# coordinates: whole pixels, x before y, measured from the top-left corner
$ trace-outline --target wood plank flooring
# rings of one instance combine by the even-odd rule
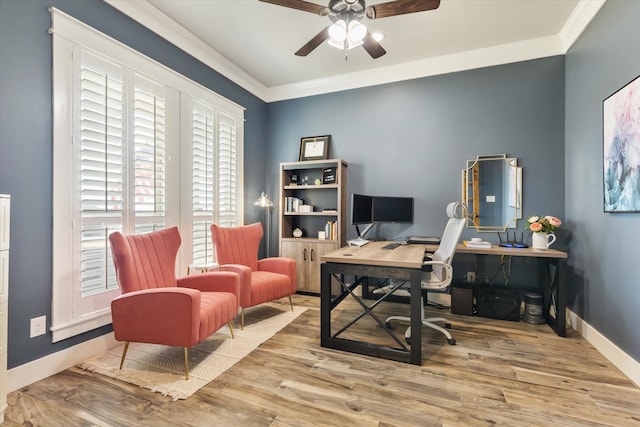
[[[458,344],[451,347],[439,333],[428,329],[423,331],[423,365],[417,366],[322,348],[319,344],[319,298],[295,295],[294,304],[309,306],[309,310],[275,336],[187,400],[175,401],[156,393],[96,374],[72,368],[9,394],[4,426],[322,426],[640,426],[640,389],[575,332],[569,329],[567,338],[557,337],[548,326],[455,315],[428,307],[426,313],[451,318],[452,332]],[[364,319],[353,326],[363,334],[377,335],[375,321]],[[380,307],[387,314],[406,314],[408,306],[389,303]],[[400,336],[407,325],[397,325]],[[284,310],[289,301],[282,300]]]

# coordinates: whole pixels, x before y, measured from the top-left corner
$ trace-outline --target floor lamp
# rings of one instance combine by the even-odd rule
[[[254,206],[258,206],[258,207],[266,209],[266,257],[270,257],[270,230],[271,226],[270,217],[270,210],[273,206],[273,202],[269,199],[268,195],[262,192],[260,197],[254,202]]]

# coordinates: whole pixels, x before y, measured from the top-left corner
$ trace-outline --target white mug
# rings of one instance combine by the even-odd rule
[[[532,249],[548,249],[551,244],[555,242],[556,238],[555,233],[532,233]]]

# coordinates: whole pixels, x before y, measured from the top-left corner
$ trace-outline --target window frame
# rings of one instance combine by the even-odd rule
[[[136,78],[148,79],[167,88],[167,173],[165,227],[176,225],[181,228],[182,246],[176,267],[178,276],[185,272],[188,265],[191,245],[191,235],[182,230],[184,224],[189,215],[182,202],[186,196],[185,178],[191,174],[190,169],[185,169],[184,150],[180,148],[185,126],[184,100],[189,98],[202,99],[215,108],[235,118],[238,125],[237,180],[237,222],[241,224],[244,216],[243,187],[244,108],[102,33],[55,8],[49,8],[52,16],[53,52],[53,184],[52,317],[52,341],[56,342],[111,323],[110,301],[120,293],[119,289],[89,297],[81,303],[78,299],[80,290],[79,281],[73,278],[77,274],[74,248],[78,238],[74,229],[74,216],[77,212],[78,200],[77,191],[69,197],[70,189],[74,188],[74,168],[78,163],[74,159],[74,136],[78,131],[74,110],[78,96],[75,90],[76,63],[79,49],[115,62],[126,70],[125,80],[129,79],[125,97],[132,96],[134,86],[131,82]],[[123,211],[122,225],[129,227],[135,223],[135,218],[126,218]],[[133,125],[126,117],[125,127],[129,133]],[[125,161],[123,167],[132,170],[133,166]],[[87,306],[80,310],[79,304]],[[130,197],[127,203],[134,203]],[[186,206],[191,207],[191,199]]]

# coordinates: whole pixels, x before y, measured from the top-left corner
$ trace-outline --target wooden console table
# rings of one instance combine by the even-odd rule
[[[543,294],[544,301],[543,310],[546,321],[559,336],[566,337],[566,306],[567,302],[566,291],[566,261],[568,257],[567,252],[551,249],[546,250],[527,248],[507,248],[496,246],[489,248],[469,248],[460,243],[455,252],[459,254],[470,254],[480,256],[507,256],[536,258],[538,263],[538,285]],[[427,250],[434,251],[438,246],[429,246]],[[482,261],[478,264],[482,269]]]

